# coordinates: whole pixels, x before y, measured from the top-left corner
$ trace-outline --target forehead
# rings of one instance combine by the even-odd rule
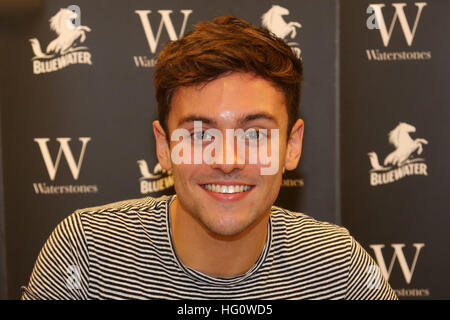
[[[204,84],[186,87],[181,87],[177,89],[173,97],[169,117],[169,127],[179,125],[178,120],[188,118],[193,115],[214,119],[217,124],[227,125],[240,120],[247,115],[264,113],[273,117],[279,126],[287,125],[287,113],[284,96],[283,92],[277,87],[269,81],[249,73],[231,73]]]

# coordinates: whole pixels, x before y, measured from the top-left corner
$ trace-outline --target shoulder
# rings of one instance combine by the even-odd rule
[[[352,244],[352,238],[348,230],[345,228],[329,222],[320,221],[310,216],[303,213],[296,212],[272,205],[271,220],[274,236],[278,237],[281,241],[286,241],[290,247],[306,248],[313,249],[324,249],[324,248],[342,251],[349,255]]]
[[[78,209],[70,216],[67,219],[78,221],[84,228],[91,228],[97,226],[109,224],[110,226],[117,225],[134,225],[142,223],[144,221],[152,222],[153,221],[158,221],[161,223],[165,220],[166,212],[168,204],[172,196],[166,196],[168,195],[157,198],[151,197],[150,196],[142,198],[124,200],[96,206]]]
[[[89,207],[81,209],[74,211],[81,214],[92,214],[108,212],[123,212],[141,210],[151,210],[163,206],[170,200],[171,196],[164,195],[158,198],[151,197],[149,196],[141,198],[131,199],[119,201],[97,206]]]
[[[166,205],[170,200],[171,196],[162,196],[158,198],[148,196],[146,197],[133,199],[129,199],[110,203],[96,206],[79,209],[77,209],[74,213],[81,216],[96,216],[107,215],[110,213],[125,213],[144,212],[148,212],[166,207]]]
[[[345,228],[341,226],[328,222],[316,220],[316,219],[310,216],[303,213],[296,212],[283,208],[276,206],[272,206],[271,218],[274,224],[280,227],[285,228],[288,230],[305,232],[328,233],[339,234],[344,237],[350,237],[349,231]]]

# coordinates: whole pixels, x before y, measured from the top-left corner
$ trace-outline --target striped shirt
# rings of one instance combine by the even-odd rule
[[[344,228],[330,223],[320,222],[304,214],[292,212],[272,205],[266,244],[257,262],[244,274],[231,278],[214,278],[183,265],[175,253],[170,227],[169,207],[176,195],[157,198],[147,197],[141,199],[127,200],[103,206],[78,210],[66,218],[56,227],[43,247],[36,261],[28,286],[21,286],[22,299],[397,299],[396,295],[384,278],[374,271],[375,262]]]

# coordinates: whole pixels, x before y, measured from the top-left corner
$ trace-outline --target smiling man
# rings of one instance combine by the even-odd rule
[[[230,278],[244,273],[250,269],[258,259],[266,242],[271,208],[278,195],[281,183],[282,169],[271,175],[261,175],[261,163],[249,164],[244,160],[239,162],[234,147],[233,140],[223,143],[223,158],[212,164],[189,164],[172,165],[170,154],[169,140],[159,121],[154,121],[154,130],[157,142],[157,154],[162,167],[167,170],[173,170],[175,188],[177,196],[170,206],[175,248],[182,262],[192,268],[213,276]],[[294,125],[287,144],[287,131],[288,117],[283,93],[269,81],[250,73],[234,72],[224,74],[205,84],[179,88],[172,98],[170,114],[168,118],[168,133],[181,127],[194,134],[194,121],[202,121],[202,128],[207,132],[208,128],[219,129],[221,133],[227,129],[239,128],[246,132],[250,129],[271,131],[283,128],[280,139],[283,143],[276,143],[278,148],[270,149],[271,155],[276,152],[285,167],[289,170],[295,169],[300,158],[303,123],[299,118]],[[258,148],[250,147],[245,141],[247,149],[245,154],[258,153]],[[232,163],[227,163],[225,154],[230,150],[234,156]],[[208,144],[209,140],[201,143]]]
[[[159,117],[153,124],[158,159],[163,169],[172,170],[176,195],[123,201],[99,207],[78,210],[59,224],[44,246],[37,260],[28,286],[22,286],[22,299],[367,299],[396,299],[395,294],[367,253],[344,228],[275,206],[284,171],[296,169],[301,156],[304,124],[298,117],[302,63],[286,43],[269,32],[233,17],[228,16],[197,24],[194,30],[179,40],[170,42],[160,53],[154,75]]]

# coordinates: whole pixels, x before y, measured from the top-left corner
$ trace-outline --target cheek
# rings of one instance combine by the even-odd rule
[[[279,155],[279,159],[281,167],[282,167],[283,169],[287,154],[287,146],[285,143],[284,145],[280,147]]]
[[[271,192],[273,189],[274,193],[281,185],[282,179],[282,174],[280,173],[275,173],[277,174],[263,176],[264,184]]]
[[[201,166],[197,165],[181,164],[177,165],[173,165],[173,170],[174,182],[181,186],[187,187],[190,183],[195,183],[197,177],[201,176]]]
[[[182,190],[186,185],[189,180],[189,175],[190,175],[189,171],[186,167],[185,165],[173,165],[173,174],[175,187],[180,190]]]

